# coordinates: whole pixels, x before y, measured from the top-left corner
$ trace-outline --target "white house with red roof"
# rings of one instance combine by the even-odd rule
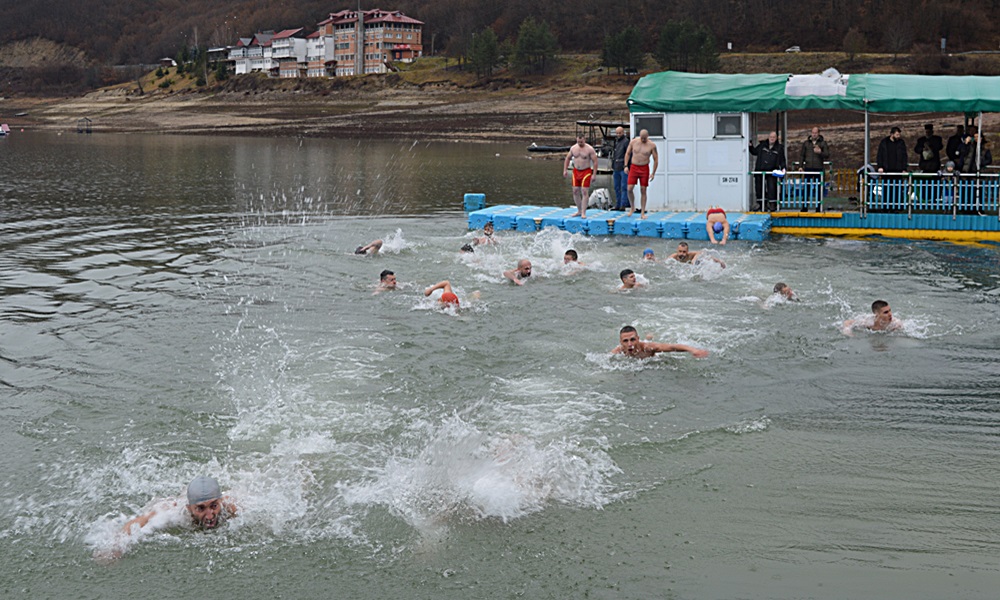
[[[234,64],[234,73],[238,75],[257,71],[270,72],[273,65],[271,57],[272,53],[271,40],[274,35],[273,31],[257,32],[252,38],[240,38],[236,46],[230,50],[229,58]]]
[[[336,64],[334,35],[324,35],[320,29],[306,37],[306,45],[307,77],[329,77],[334,75]]]
[[[303,75],[306,68],[306,51],[307,41],[303,33],[303,28],[282,30],[270,39],[272,64],[270,74],[282,78],[297,78]]]

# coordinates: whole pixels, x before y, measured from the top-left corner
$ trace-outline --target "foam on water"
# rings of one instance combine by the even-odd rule
[[[370,477],[357,482],[345,481],[337,486],[346,504],[367,506],[382,505],[422,532],[432,532],[453,522],[499,519],[504,522],[542,510],[551,502],[586,508],[600,508],[617,497],[607,479],[618,473],[618,469],[602,449],[585,447],[568,439],[539,442],[521,434],[484,431],[456,415],[449,418],[427,432],[423,443],[416,452],[401,452],[389,458],[383,466],[373,469]]]

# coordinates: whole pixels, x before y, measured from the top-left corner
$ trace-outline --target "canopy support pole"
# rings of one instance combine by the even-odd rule
[[[980,171],[981,159],[981,146],[984,133],[982,130],[983,126],[983,112],[979,111],[977,121],[977,128],[978,134],[976,137],[976,187],[975,209],[978,215],[983,215],[981,199],[981,175]]]
[[[862,197],[859,202],[860,210],[860,216],[866,219],[866,209],[868,194],[868,178],[870,159],[870,116],[868,111],[866,102],[865,108],[864,131],[865,144],[864,145],[864,164],[862,170],[862,180],[861,191]]]
[[[790,171],[790,166],[788,162],[788,148],[789,144],[788,135],[788,112],[784,110],[783,114],[782,138],[785,163],[785,169]]]

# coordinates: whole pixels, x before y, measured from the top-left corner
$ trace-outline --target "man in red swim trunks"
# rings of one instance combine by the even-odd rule
[[[646,219],[647,187],[653,179],[657,168],[658,158],[657,149],[655,143],[649,140],[648,130],[643,129],[637,138],[631,141],[625,155],[626,170],[628,174],[627,191],[630,204],[630,209],[626,216],[633,215],[635,206],[634,189],[637,182],[640,186],[641,192],[641,218]],[[653,163],[651,171],[649,165],[651,157]]]
[[[563,177],[567,177],[571,161],[573,169],[573,196],[577,211],[571,217],[580,216],[585,218],[587,206],[589,199],[589,188],[598,165],[598,159],[595,149],[587,143],[584,136],[578,135],[576,144],[571,147],[564,161]]]

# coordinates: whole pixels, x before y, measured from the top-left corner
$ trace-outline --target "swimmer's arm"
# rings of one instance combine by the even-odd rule
[[[666,258],[666,260],[671,260],[669,259],[677,260],[679,261],[677,253],[673,253]]]
[[[627,171],[631,164],[632,151],[633,145],[631,140],[627,148],[624,160],[626,166],[625,170]]]
[[[160,511],[155,509],[143,514],[135,517],[130,520],[122,527],[122,531],[127,535],[131,535],[132,527],[137,524],[140,530],[147,525],[154,517],[158,515]],[[157,507],[161,510],[166,505],[162,504]],[[177,507],[177,502],[173,501],[172,506]]]
[[[852,336],[852,331],[855,324],[855,320],[849,319],[842,324],[841,331],[844,335],[848,336]]]
[[[524,283],[516,277],[515,273],[517,272],[517,269],[510,270],[504,271],[503,276],[512,281],[519,286],[524,285]]]
[[[682,344],[672,344],[652,342],[646,342],[646,348],[654,351],[655,352],[686,352],[697,358],[704,358],[709,355],[709,351]]]
[[[564,166],[563,175],[564,177],[568,175],[568,172],[570,161],[573,155],[572,147],[567,153],[564,162]]]
[[[622,352],[623,351],[621,345],[617,346],[609,353],[614,354],[621,354]]]
[[[444,280],[437,283],[430,287],[426,288],[424,292],[425,296],[430,296],[435,290],[449,288],[445,290],[450,292],[450,282],[448,280]]]
[[[657,149],[655,144],[653,145],[652,158],[653,162],[652,169],[650,172],[649,181],[651,181],[654,179],[657,168],[658,160],[658,154]]]
[[[726,268],[726,264],[721,260],[714,257],[709,257],[716,262],[724,269]]]
[[[122,531],[127,535],[131,535],[132,527],[134,525],[138,525],[139,529],[143,528],[157,514],[155,510],[151,512],[137,516],[130,520],[123,526]]]

